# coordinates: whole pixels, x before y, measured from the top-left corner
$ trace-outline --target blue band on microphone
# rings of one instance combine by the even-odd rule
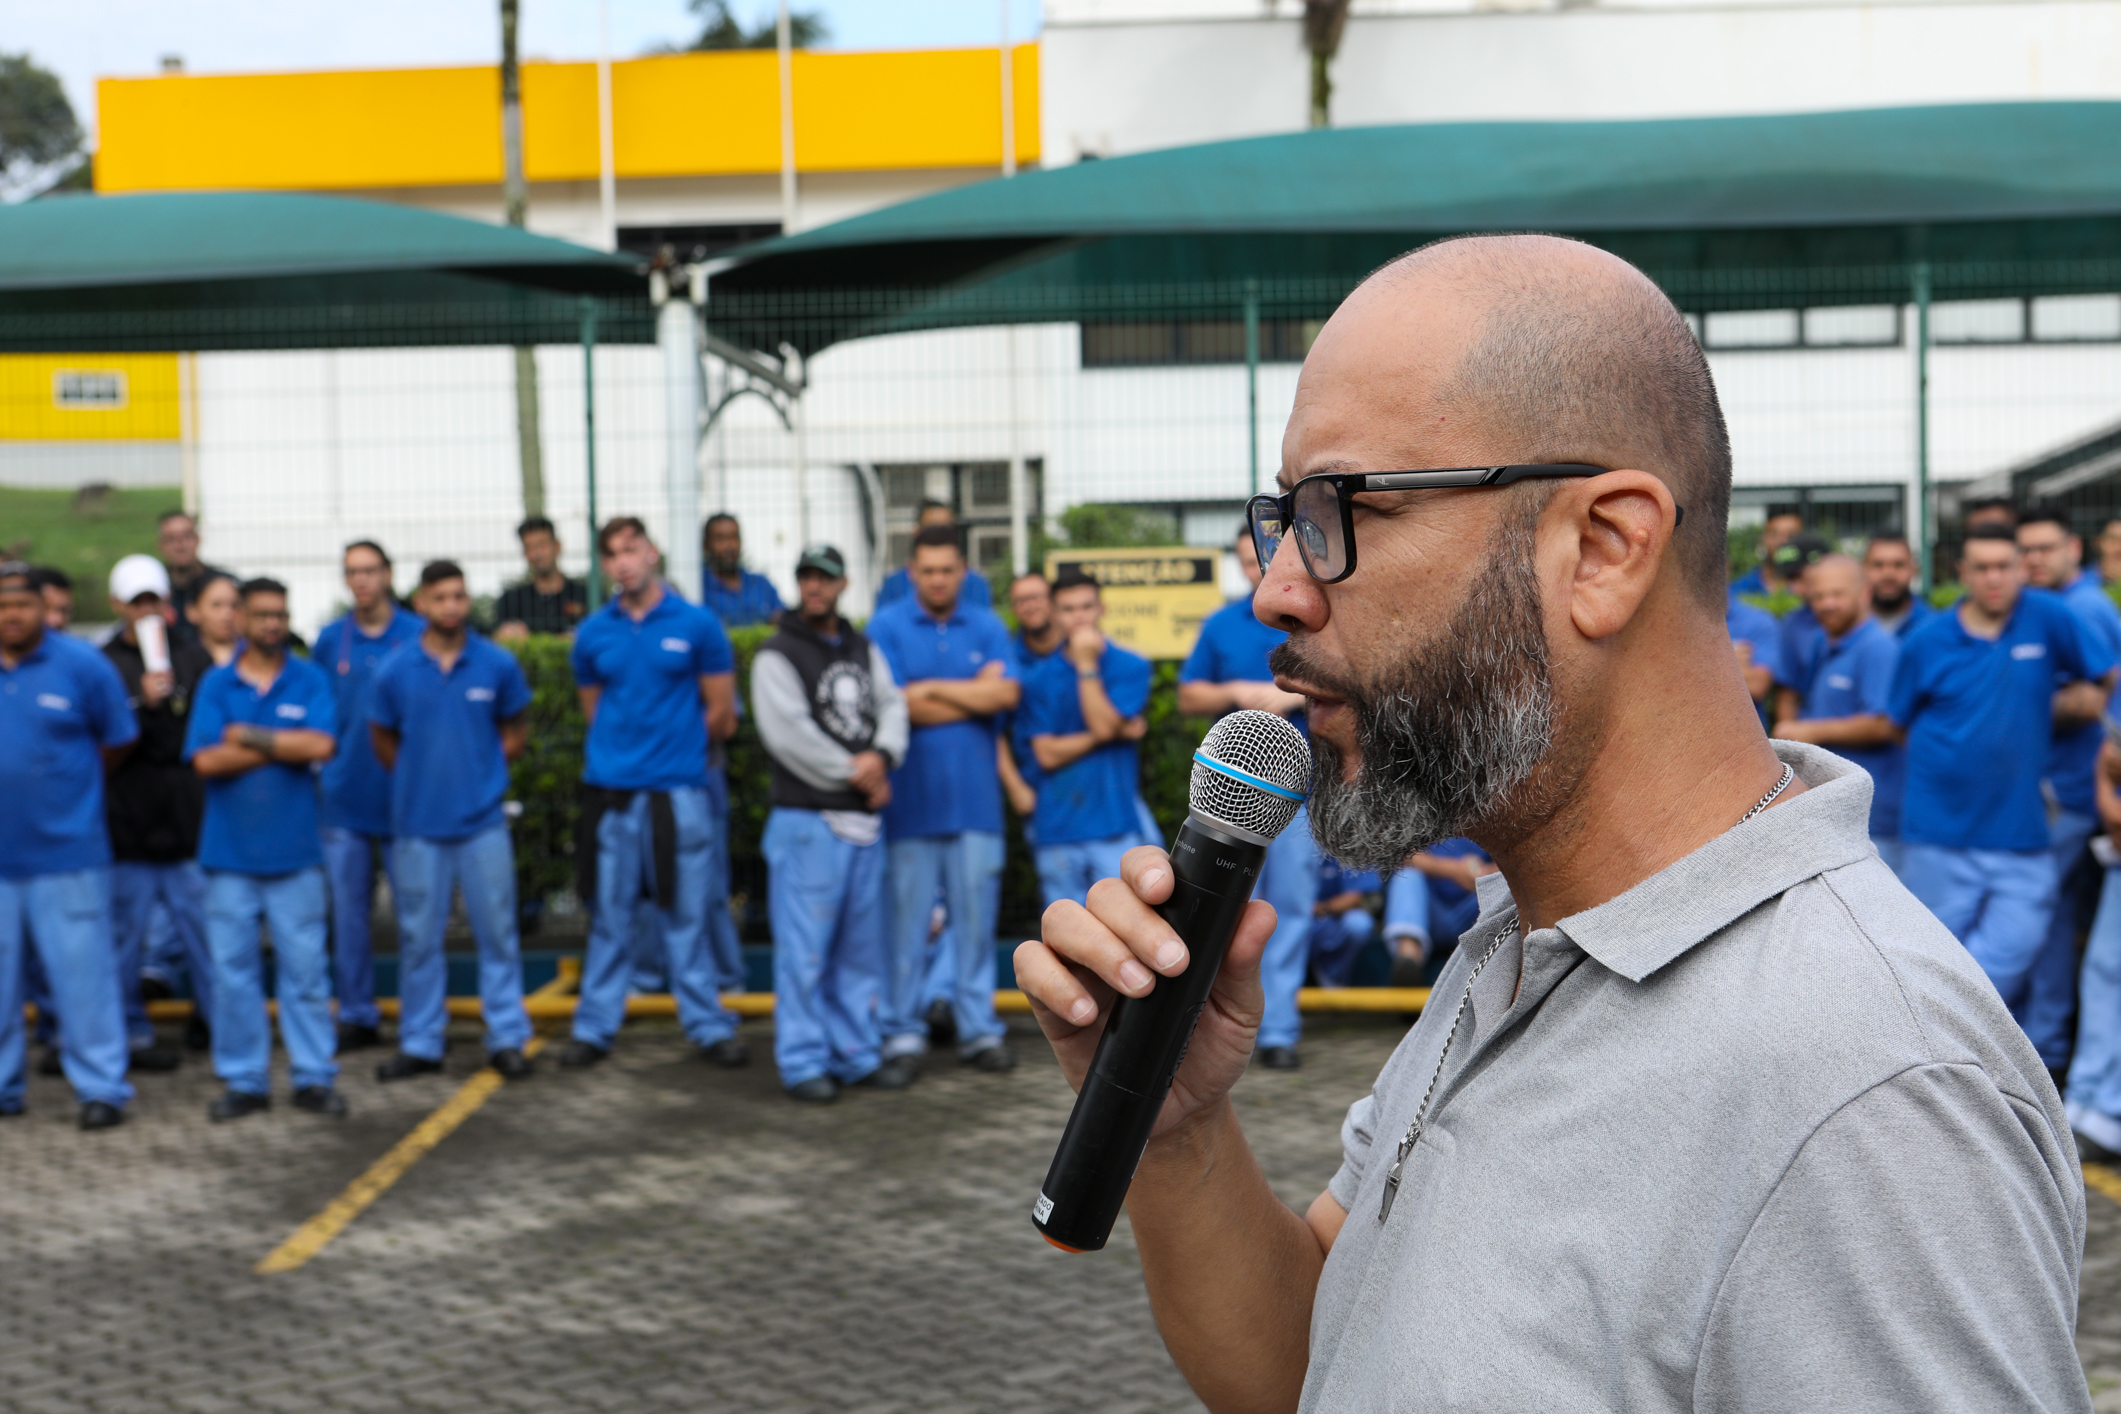
[[[1283,799],[1301,803],[1307,798],[1303,793],[1290,790],[1214,759],[1197,750],[1192,757],[1194,761],[1214,771]]]

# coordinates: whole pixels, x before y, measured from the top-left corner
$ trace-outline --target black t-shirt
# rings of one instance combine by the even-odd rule
[[[533,634],[563,634],[572,631],[588,610],[585,582],[572,578],[565,578],[560,592],[553,594],[540,593],[533,582],[523,582],[504,591],[496,604],[495,623],[521,622]]]
[[[209,653],[196,642],[172,637],[169,646],[175,688],[172,695],[150,709],[142,702],[140,685],[145,669],[138,646],[113,636],[103,650],[122,677],[141,732],[138,741],[106,781],[106,813],[114,859],[138,862],[175,863],[195,856],[204,804],[204,784],[183,757],[189,711],[199,680],[215,666]]]

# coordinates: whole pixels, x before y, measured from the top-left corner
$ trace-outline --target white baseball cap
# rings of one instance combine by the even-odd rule
[[[108,588],[111,597],[121,603],[129,604],[142,594],[153,593],[165,600],[171,597],[171,584],[165,567],[153,556],[137,553],[123,557],[113,567],[108,578]]]

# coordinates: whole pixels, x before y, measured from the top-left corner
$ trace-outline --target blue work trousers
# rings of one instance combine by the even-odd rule
[[[1005,1029],[993,1009],[995,928],[1004,846],[1000,833],[967,831],[960,834],[895,840],[887,845],[891,903],[889,972],[881,1009],[882,1053],[886,1058],[925,1051],[927,1030],[922,1004],[922,985],[932,913],[940,883],[954,937],[955,991],[951,999],[957,1025],[959,1054],[966,1057],[1000,1044]]]
[[[1269,845],[1254,895],[1274,905],[1278,917],[1261,962],[1261,981],[1264,993],[1264,1014],[1256,1039],[1257,1048],[1294,1047],[1302,1035],[1297,995],[1303,984],[1308,961],[1307,939],[1318,889],[1317,851],[1309,829],[1307,811],[1300,808],[1292,822]]]
[[[174,951],[178,950],[199,1017],[211,1019],[213,994],[211,958],[205,931],[206,876],[194,860],[172,863],[118,862],[112,867],[113,924],[128,1038],[134,1049],[150,1045],[156,1039],[140,993],[140,977],[148,961],[151,928],[159,904]]]
[[[626,808],[606,811],[598,822],[597,891],[573,1032],[574,1038],[607,1049],[624,1019],[626,996],[635,961],[632,946],[636,915],[644,910],[654,915],[681,1026],[696,1044],[708,1046],[734,1035],[739,1019],[721,1004],[713,959],[704,934],[710,851],[714,844],[714,824],[704,788],[680,787],[669,791],[675,834],[675,875],[672,906],[666,910],[657,903],[650,792],[636,791]]]
[[[1048,907],[1063,899],[1086,905],[1088,890],[1100,879],[1118,876],[1124,853],[1142,842],[1138,834],[1128,833],[1110,838],[1055,845],[1039,845],[1034,852],[1044,906]]]
[[[1307,931],[1306,940],[1309,965],[1323,987],[1342,987],[1347,986],[1361,951],[1376,931],[1376,920],[1364,908],[1358,907],[1341,914],[1314,917]]]
[[[708,852],[708,890],[705,914],[707,941],[721,993],[747,991],[748,977],[737,923],[730,909],[729,808],[726,772],[719,768],[709,768],[705,787],[715,831],[715,842]],[[663,992],[669,989],[668,964],[659,930],[645,912],[637,923],[631,943],[633,962],[631,990],[644,993]]]
[[[2048,935],[2057,890],[2053,857],[2048,851],[2011,851],[1964,849],[1909,842],[1904,847],[1902,880],[1908,889],[1965,945],[2023,1028],[2025,1024],[2035,963]]]
[[[461,889],[478,953],[478,977],[488,1053],[521,1048],[533,1033],[524,1007],[513,849],[508,827],[503,823],[469,838],[446,841],[401,836],[393,841],[393,885],[399,921],[400,1050],[427,1061],[442,1059],[447,1023],[447,963],[444,944],[452,894]]]
[[[33,950],[39,960],[59,1018],[57,1040],[62,1066],[78,1100],[124,1106],[134,1093],[126,1078],[129,1053],[111,923],[109,870],[104,866],[87,869],[0,879],[0,1114],[21,1111],[25,1087],[25,1038],[22,988],[26,952]]]
[[[2049,926],[2031,973],[2023,1026],[2045,1065],[2052,1069],[2069,1064],[2078,998],[2077,891],[2072,885],[2072,871],[2082,858],[2088,870],[2094,867],[2086,856],[2086,846],[2099,825],[2094,817],[2061,809],[2049,823],[2056,890]]]
[[[768,902],[774,940],[775,1056],[783,1085],[791,1087],[824,1074],[845,1083],[870,1075],[880,1063],[880,1036],[876,1011],[883,983],[887,933],[884,880],[886,847],[882,840],[859,846],[835,835],[817,811],[779,808],[772,810],[762,839],[769,880]]]
[[[338,1072],[328,969],[325,878],[321,868],[311,867],[280,875],[263,876],[221,871],[207,871],[207,924],[214,971],[215,1000],[212,1021],[212,1051],[215,1073],[234,1091],[257,1096],[270,1094],[271,1024],[267,1012],[260,933],[261,920],[271,931],[279,1025],[296,1089],[331,1085]]]
[[[2079,997],[2080,1021],[2065,1091],[2071,1126],[2110,1148],[2121,1149],[2121,869],[2105,870],[2100,902],[2083,961]]]
[[[390,839],[327,826],[321,832],[324,867],[330,881],[332,962],[340,1023],[373,1027],[380,1021],[375,999],[371,925],[376,867],[390,871]],[[394,894],[397,882],[390,880]]]

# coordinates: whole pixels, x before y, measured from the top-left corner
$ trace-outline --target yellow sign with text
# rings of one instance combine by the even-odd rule
[[[1105,607],[1103,628],[1112,640],[1151,659],[1184,659],[1193,648],[1205,619],[1225,603],[1220,584],[1221,549],[1174,546],[1169,548],[1057,550],[1048,553],[1045,570],[1049,580],[1074,569],[1097,581]]]

